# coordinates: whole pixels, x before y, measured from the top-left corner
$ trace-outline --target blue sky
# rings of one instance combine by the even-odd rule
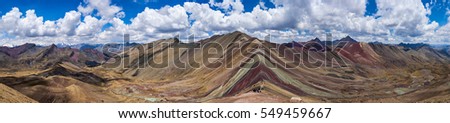
[[[0,4],[0,14],[10,11],[14,7],[19,7],[23,13],[24,11],[31,9],[35,9],[37,15],[44,16],[44,20],[55,20],[60,18],[64,16],[66,12],[72,10],[76,10],[78,6],[83,3],[83,0],[24,0],[0,0],[2,4]],[[208,3],[210,0],[147,0],[147,2],[144,0],[112,0],[112,4],[115,4],[123,8],[124,12],[128,15],[123,19],[126,23],[130,23],[130,19],[136,16],[138,13],[143,11],[145,7],[154,8],[160,8],[166,6],[172,6],[189,2]],[[441,0],[437,0],[437,5],[432,8],[432,12],[430,16],[429,16],[431,21],[435,21],[439,23],[439,25],[445,25],[447,22],[447,17],[446,13],[449,5],[449,3],[445,3]],[[242,0],[241,2],[245,5],[244,7],[247,12],[252,10],[255,6],[259,4],[259,0]],[[366,15],[372,15],[377,12],[376,4],[376,0],[368,0]],[[433,0],[422,0],[423,3],[428,3]],[[274,8],[273,4],[267,4],[269,8]],[[271,2],[268,0],[262,0],[267,3]],[[215,0],[219,2],[224,0]]]
[[[36,14],[40,16],[44,16],[44,20],[56,20],[65,16],[65,12],[72,10],[76,10],[79,5],[84,3],[83,0],[12,0],[14,1],[8,0],[0,0],[1,4],[0,5],[0,11],[2,15],[7,12],[11,10],[11,8],[16,7],[20,8],[23,13],[27,10],[32,9],[36,10]],[[183,5],[184,2],[188,2],[207,3],[210,1],[208,0],[135,0],[137,1],[131,0],[112,0],[112,4],[118,5],[118,6],[122,7],[127,16],[123,17],[124,22],[129,24],[131,19],[144,10],[146,7],[158,9],[165,6]],[[247,12],[252,10],[255,6],[259,4],[259,0],[242,0],[242,2],[245,6],[244,7]],[[272,8],[275,6],[272,4],[267,4],[268,7]],[[224,0],[216,0],[218,3]],[[270,0],[262,0],[269,3]]]
[[[442,43],[449,43],[450,26],[448,22],[450,13],[450,0],[399,0],[391,2],[387,0],[369,0],[336,2],[331,0],[306,0],[302,1],[274,0],[185,0],[107,0],[101,1],[91,0],[0,0],[0,17],[0,43],[14,45],[28,42],[44,44],[59,43],[104,43],[118,41],[122,33],[130,33],[135,42],[147,42],[162,38],[167,38],[177,34],[186,35],[194,34],[199,38],[206,38],[212,35],[226,33],[238,30],[260,38],[270,33],[274,38],[275,42],[284,42],[294,40],[303,41],[315,37],[321,37],[325,32],[333,33],[338,38],[349,35],[359,40],[368,42],[373,41],[378,41],[390,43],[409,42]]]

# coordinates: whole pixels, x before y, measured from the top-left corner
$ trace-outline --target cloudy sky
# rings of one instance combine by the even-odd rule
[[[193,34],[199,39],[206,38],[213,35],[228,33],[238,30],[259,38],[271,34],[273,42],[303,41],[317,37],[324,39],[325,33],[332,33],[335,39],[349,35],[358,40],[366,42],[378,41],[388,43],[411,42],[420,42],[440,44],[450,44],[450,0],[305,0],[180,0],[13,0],[0,0],[0,44],[8,46],[26,43],[35,43],[45,45],[54,43],[58,44],[101,43],[117,42],[122,40],[121,36],[126,33],[131,35],[132,42],[149,42],[157,39],[173,37],[178,34],[183,38]]]

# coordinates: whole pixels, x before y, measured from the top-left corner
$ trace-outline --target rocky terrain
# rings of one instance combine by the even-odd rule
[[[32,99],[9,87],[2,84],[0,84],[0,102],[5,103],[35,103],[38,102]]]
[[[426,45],[399,45],[358,42],[349,36],[335,41],[322,41],[318,38],[305,42],[292,42],[280,44],[258,39],[241,32],[235,32],[227,34],[218,35],[192,43],[184,43],[175,38],[169,39],[164,39],[141,45],[136,44],[117,54],[109,54],[103,53],[93,48],[59,48],[54,45],[45,47],[28,44],[16,47],[0,47],[0,62],[3,68],[0,72],[0,82],[38,102],[193,102],[450,102],[450,57],[443,52]]]

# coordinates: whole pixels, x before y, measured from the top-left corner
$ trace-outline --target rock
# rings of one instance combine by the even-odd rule
[[[291,103],[302,103],[303,101],[304,100],[299,97],[292,97],[290,100]]]

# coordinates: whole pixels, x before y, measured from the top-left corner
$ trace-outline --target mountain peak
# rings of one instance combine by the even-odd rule
[[[234,34],[246,34],[240,31],[235,31],[231,33]]]
[[[317,42],[321,42],[321,40],[317,37],[313,39],[310,41]]]
[[[234,32],[217,35],[214,35],[209,38],[204,39],[199,41],[201,43],[205,43],[214,41],[215,42],[234,42],[246,40],[250,40],[253,38],[245,33],[238,31],[234,31]]]
[[[180,43],[180,40],[176,37],[177,38],[173,38],[174,43]]]
[[[25,43],[25,44],[13,47],[0,47],[0,52],[3,52],[10,56],[15,57],[19,57],[17,56],[25,52],[34,47],[36,47],[36,44],[30,43]]]
[[[247,34],[240,31],[234,31],[234,32],[227,34],[229,35],[233,35],[238,37],[241,36],[248,37],[252,37],[248,35]]]
[[[57,48],[57,45],[53,44],[49,46],[51,47],[49,48]]]
[[[348,35],[347,36],[341,39],[340,41],[344,41],[353,42],[358,42],[352,38]]]

